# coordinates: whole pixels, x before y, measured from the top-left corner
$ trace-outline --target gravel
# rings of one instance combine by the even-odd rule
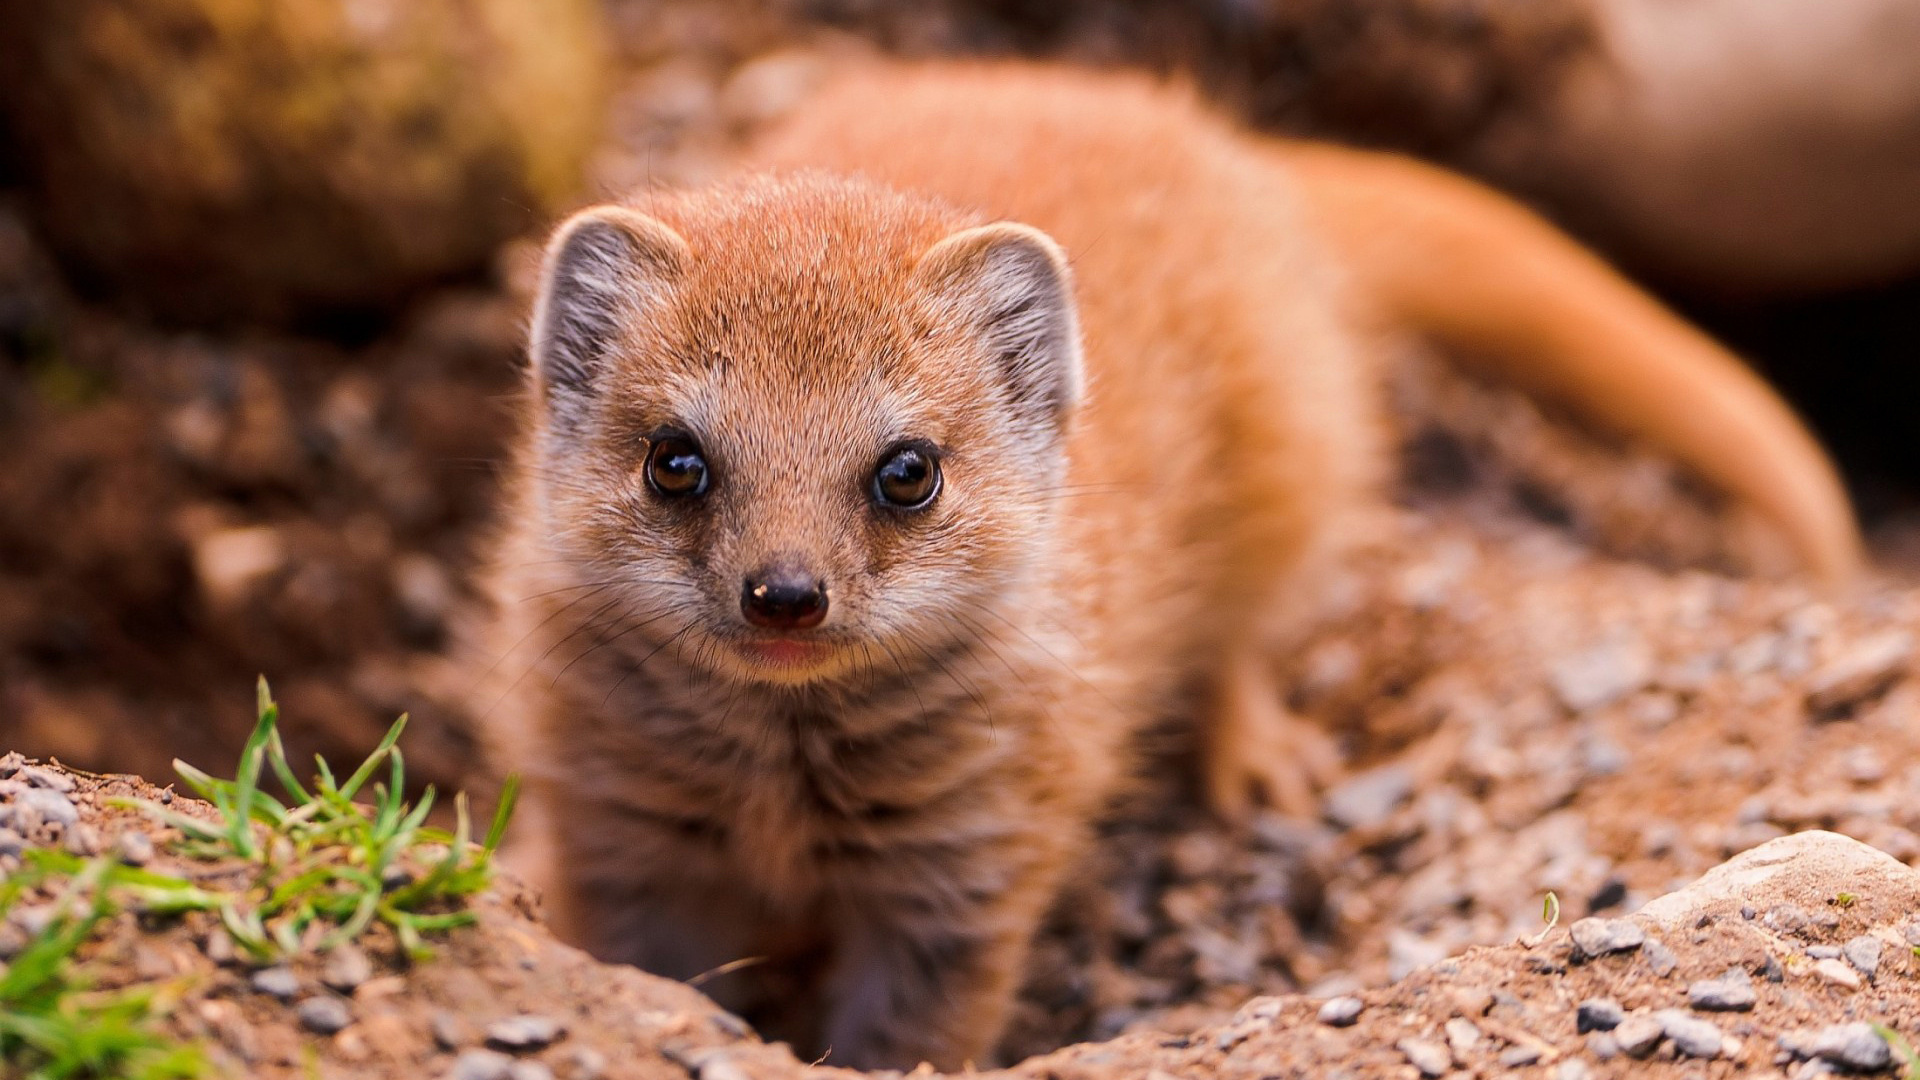
[[[1452,1069],[1452,1055],[1444,1045],[1427,1039],[1407,1038],[1395,1043],[1396,1047],[1423,1077],[1434,1078],[1443,1076]]]
[[[1678,958],[1664,943],[1655,938],[1648,938],[1643,946],[1642,955],[1655,975],[1664,978],[1672,974],[1678,967]]]
[[[1574,922],[1569,930],[1574,942],[1581,954],[1592,957],[1641,948],[1646,939],[1645,932],[1629,919],[1608,919],[1589,917]]]
[[[1591,998],[1580,1002],[1576,1009],[1576,1030],[1582,1034],[1593,1031],[1610,1031],[1617,1027],[1626,1017],[1625,1009],[1612,998]]]
[[[1393,812],[1412,795],[1416,779],[1408,767],[1398,764],[1389,764],[1356,775],[1328,792],[1324,802],[1324,814],[1328,821],[1341,828],[1351,830],[1377,826],[1384,823]]]
[[[255,971],[248,980],[253,991],[271,996],[282,1001],[290,1001],[300,993],[300,980],[288,967],[276,966]]]
[[[128,831],[120,834],[116,841],[117,856],[122,863],[131,866],[143,866],[152,860],[155,854],[155,845],[149,836],[139,831]]]
[[[1575,713],[1586,712],[1610,704],[1647,685],[1652,675],[1652,662],[1647,645],[1636,637],[1623,636],[1582,652],[1564,658],[1553,664],[1550,674],[1550,685],[1564,706]]]
[[[1663,1009],[1655,1012],[1652,1017],[1663,1033],[1682,1053],[1693,1057],[1706,1059],[1719,1056],[1725,1044],[1725,1036],[1717,1025],[1678,1009]]]
[[[1818,1032],[1811,1043],[1809,1055],[1856,1071],[1875,1072],[1888,1069],[1894,1062],[1892,1050],[1885,1039],[1868,1023],[1854,1022],[1830,1026]]]
[[[65,793],[72,793],[76,786],[71,778],[59,772],[40,766],[27,766],[17,770],[12,778],[26,783],[34,787]]]
[[[1687,988],[1689,1006],[1697,1010],[1713,1012],[1744,1011],[1751,1010],[1758,999],[1751,978],[1744,969],[1734,968],[1716,978],[1696,981]]]
[[[39,821],[64,826],[72,825],[79,820],[78,810],[65,794],[49,788],[30,787],[14,795],[14,803],[24,816],[31,815]]]
[[[1637,1014],[1626,1017],[1608,1034],[1620,1051],[1632,1057],[1640,1058],[1651,1054],[1665,1034],[1662,1023],[1651,1017]]]
[[[473,1034],[468,1024],[460,1016],[448,1011],[441,1011],[434,1014],[430,1022],[430,1033],[436,1045],[442,1050],[451,1052],[469,1044],[473,1039]]]
[[[299,1022],[308,1030],[323,1035],[332,1035],[352,1024],[352,1014],[345,1002],[336,997],[323,995],[309,998],[301,1002],[296,1011]]]
[[[1870,935],[1860,935],[1846,942],[1842,949],[1843,957],[1869,981],[1873,980],[1877,972],[1881,957],[1882,944],[1879,939]]]
[[[1443,1026],[1449,1048],[1456,1059],[1464,1060],[1480,1043],[1482,1034],[1478,1026],[1463,1017],[1455,1017],[1447,1021]]]
[[[372,963],[364,951],[350,943],[337,946],[328,956],[321,977],[322,984],[343,993],[349,993],[372,977],[373,972]]]
[[[496,1049],[518,1051],[538,1050],[552,1044],[565,1034],[566,1028],[561,1022],[549,1017],[532,1014],[525,1014],[494,1022],[486,1028],[486,1043]]]
[[[1318,1011],[1317,1017],[1320,1023],[1335,1027],[1346,1027],[1356,1022],[1364,1008],[1364,1003],[1358,997],[1348,996],[1330,998],[1322,1004]]]
[[[455,1061],[447,1076],[449,1080],[510,1080],[514,1061],[505,1055],[491,1050],[477,1049],[464,1052]]]
[[[1806,706],[1815,716],[1831,716],[1845,713],[1885,691],[1907,671],[1914,648],[1913,636],[1905,631],[1888,631],[1855,643],[1819,669],[1809,678],[1806,693]]]
[[[1824,959],[1815,962],[1812,966],[1812,972],[1818,977],[1828,982],[1849,990],[1859,989],[1863,984],[1860,974],[1852,967],[1839,959]]]

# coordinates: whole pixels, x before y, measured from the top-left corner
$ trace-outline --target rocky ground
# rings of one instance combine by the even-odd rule
[[[1005,1075],[1037,1078],[1538,1075],[1564,1080],[1619,1074],[1686,1077],[1740,1073],[1797,1077],[1904,1070],[1913,1058],[1903,1035],[1919,1026],[1920,871],[1837,833],[1816,831],[1772,839],[1626,917],[1586,917],[1418,967],[1387,987],[1322,996],[1257,997],[1204,1025],[1134,1032],[1108,1042],[1077,1045],[1020,1063]],[[506,880],[477,902],[478,924],[449,933],[429,960],[405,960],[383,936],[284,964],[247,966],[212,918],[123,914],[108,921],[80,957],[101,991],[137,984],[163,988],[166,1035],[192,1041],[225,1076],[447,1077],[456,1080],[590,1080],[622,1078],[729,1080],[852,1076],[843,1070],[801,1063],[683,985],[596,962],[552,939],[537,920],[537,901]],[[0,866],[17,869],[25,849],[46,844],[193,877],[196,865],[170,853],[179,835],[111,802],[124,797],[168,800],[175,810],[201,817],[210,810],[131,777],[78,774],[13,757],[0,761]],[[55,903],[37,895],[0,923],[0,957],[12,958]]]

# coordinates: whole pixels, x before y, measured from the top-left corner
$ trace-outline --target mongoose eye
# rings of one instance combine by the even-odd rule
[[[894,509],[919,510],[931,504],[941,489],[941,476],[937,457],[930,446],[915,443],[897,447],[890,451],[875,470],[873,481],[873,498],[882,505]]]
[[[680,434],[663,434],[652,438],[646,462],[646,474],[648,482],[655,492],[666,497],[697,496],[706,493],[710,482],[710,474],[706,459],[692,439]]]

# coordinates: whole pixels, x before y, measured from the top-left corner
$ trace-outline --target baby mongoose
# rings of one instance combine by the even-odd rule
[[[1164,716],[1197,715],[1206,791],[1230,817],[1256,797],[1305,813],[1313,790],[1268,661],[1322,563],[1378,494],[1387,456],[1373,335],[1355,328],[1358,311],[1437,337],[1509,378],[1663,448],[1773,519],[1817,574],[1843,576],[1857,560],[1857,536],[1833,470],[1784,406],[1739,364],[1525,210],[1469,182],[1405,160],[1249,136],[1146,78],[1005,66],[874,69],[825,91],[759,149],[758,170],[728,184],[584,210],[551,240],[531,334],[530,405],[497,572],[493,657],[513,688],[487,712],[487,735],[503,766],[526,773],[519,864],[543,888],[558,930],[600,956],[687,978],[751,957],[755,964],[704,985],[740,1009],[776,1003],[774,1031],[834,1064],[907,1067],[983,1061],[999,1033],[1035,927],[1130,764],[1133,736]]]

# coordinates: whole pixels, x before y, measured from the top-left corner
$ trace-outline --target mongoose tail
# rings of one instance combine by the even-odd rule
[[[1835,469],[1817,442],[1784,402],[1744,364],[1526,208],[1474,182],[1403,157],[1320,145],[1288,144],[1282,152],[1318,224],[1342,257],[1355,284],[1384,315],[1451,348],[1493,376],[1568,406],[1621,434],[1643,439],[1754,506],[1786,534],[1809,570],[1832,583],[1846,579],[1862,565],[1862,545],[1850,505]]]

